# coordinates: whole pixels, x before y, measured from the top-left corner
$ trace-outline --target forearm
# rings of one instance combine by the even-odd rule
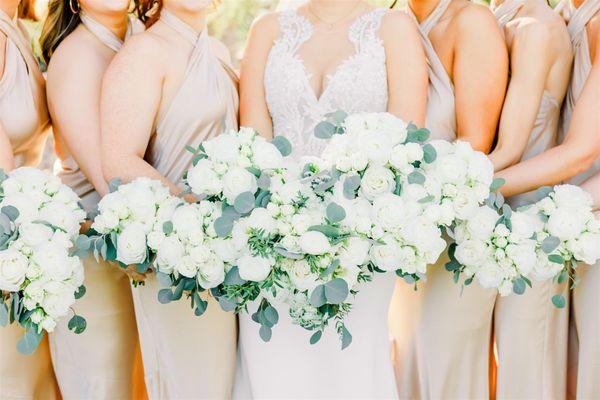
[[[549,186],[558,184],[563,181],[569,179],[590,168],[595,158],[594,155],[568,143],[564,143],[542,153],[537,156],[524,161],[503,170],[496,174],[496,177],[505,179],[506,183],[502,186],[500,190],[504,196],[510,196],[531,191],[543,186]]]
[[[584,182],[581,186],[582,188],[592,195],[594,202],[594,210],[600,210],[600,173],[596,173],[596,174]]]

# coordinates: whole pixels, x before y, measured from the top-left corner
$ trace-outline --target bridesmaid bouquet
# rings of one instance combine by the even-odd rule
[[[0,300],[0,326],[16,322],[25,328],[25,333],[16,346],[22,354],[32,354],[42,339],[43,331],[52,332],[60,319],[66,316],[77,299],[85,294],[83,266],[79,258],[69,254],[86,214],[79,205],[77,195],[56,177],[34,168],[25,167],[14,170],[8,176],[0,170],[0,289],[2,293]],[[79,334],[85,330],[86,320],[75,314],[68,323],[68,328]]]
[[[102,198],[98,205],[98,212],[91,229],[86,236],[80,236],[77,241],[78,249],[92,251],[97,260],[100,256],[105,260],[118,262],[122,267],[135,266],[138,273],[144,273],[148,271],[155,258],[161,242],[172,227],[171,219],[177,208],[183,204],[183,200],[170,194],[169,190],[159,181],[146,178],[138,178],[127,184],[122,184],[117,180],[111,182],[111,193]],[[140,282],[134,282],[135,286]]]

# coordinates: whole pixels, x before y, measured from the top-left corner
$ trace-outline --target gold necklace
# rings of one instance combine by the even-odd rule
[[[358,6],[361,2],[361,0],[357,0],[355,4],[349,12],[340,18],[336,20],[331,22],[326,20],[321,17],[313,10],[311,1],[310,3],[309,1],[308,8],[309,12],[318,20],[325,25],[330,31],[339,23],[345,20],[351,15],[352,15]]]

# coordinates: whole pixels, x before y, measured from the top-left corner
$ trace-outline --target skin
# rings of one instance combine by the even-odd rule
[[[508,70],[508,55],[502,34],[494,17],[487,8],[464,0],[454,0],[429,34],[429,38],[440,60],[454,85],[458,140],[469,142],[473,148],[486,153],[490,151],[494,139],[506,89]],[[425,20],[439,3],[439,0],[409,0],[409,5],[420,23]]]
[[[497,172],[519,162],[525,150],[538,113],[544,92],[548,92],[561,104],[565,96],[569,81],[573,56],[568,32],[562,18],[557,14],[542,0],[528,0],[515,17],[504,29],[510,55],[510,69],[511,77],[503,109],[499,127],[498,142],[494,150],[489,156]]]
[[[500,188],[503,195],[508,196],[527,192],[546,185],[554,185],[571,178],[589,169],[600,155],[600,125],[598,117],[598,104],[600,104],[600,52],[600,15],[595,15],[587,27],[592,63],[592,69],[574,109],[567,135],[561,144],[525,161],[504,170],[497,174],[497,177],[505,179],[507,183]]]
[[[384,16],[379,34],[385,46],[389,92],[388,111],[407,121],[411,121],[420,126],[424,125],[428,81],[426,58],[419,39],[417,27],[406,14],[392,10]],[[350,24],[359,16],[371,11],[372,7],[362,1],[342,2],[331,0],[311,0],[297,9],[299,14],[308,18],[315,28],[314,35],[300,48],[300,54],[307,69],[312,76],[310,82],[316,96],[320,97],[326,87],[326,77],[336,71],[339,64],[355,51],[348,42],[347,31]],[[268,56],[274,42],[281,34],[279,28],[278,13],[270,13],[256,20],[251,29],[241,68],[240,93],[240,111],[241,125],[253,127],[267,138],[273,137],[272,123],[266,102],[263,80]],[[338,21],[332,30],[316,18],[313,13],[328,21]],[[402,95],[410,92],[410,96]]]
[[[172,194],[179,194],[183,189],[166,178],[144,159],[148,144],[155,130],[156,117],[160,109],[171,103],[178,90],[183,79],[193,47],[171,28],[159,20],[146,31],[131,38],[117,55],[105,75],[102,91],[101,110],[103,174],[107,181],[119,176],[124,182],[142,176],[160,180],[171,189]],[[165,0],[164,7],[198,31],[202,30],[211,1],[207,0]],[[213,48],[220,58],[228,60],[229,56],[226,48],[220,42],[213,40]]]
[[[70,154],[99,194],[103,197],[108,191],[108,185],[103,176],[100,153],[92,150],[100,148],[100,97],[102,78],[109,64],[115,55],[114,51],[103,44],[81,24],[57,47],[50,61],[47,76],[47,95],[49,110],[53,121],[54,133],[58,144],[56,149],[59,157],[63,158]],[[80,0],[80,6],[89,16],[107,27],[120,38],[124,38],[127,28],[127,13],[129,5],[129,0],[115,0],[108,2],[101,0]]]
[[[11,145],[8,137],[5,132],[0,120],[0,169],[7,171],[9,171],[15,168],[15,163]],[[0,9],[8,15],[12,16],[16,14],[20,1],[18,0],[0,0]],[[7,36],[2,32],[0,32],[0,81],[4,74]]]

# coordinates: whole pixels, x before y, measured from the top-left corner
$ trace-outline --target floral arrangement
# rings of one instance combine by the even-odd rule
[[[23,167],[12,171],[7,175],[0,170],[0,289],[2,293],[0,300],[0,326],[15,322],[25,328],[25,334],[17,344],[17,349],[24,354],[32,354],[41,341],[44,332],[52,332],[60,319],[68,315],[77,299],[85,294],[83,265],[78,257],[70,253],[86,215],[78,203],[79,199],[71,189],[61,183],[59,178],[34,168]],[[76,333],[82,333],[86,327],[85,318],[74,314],[67,326]]]

